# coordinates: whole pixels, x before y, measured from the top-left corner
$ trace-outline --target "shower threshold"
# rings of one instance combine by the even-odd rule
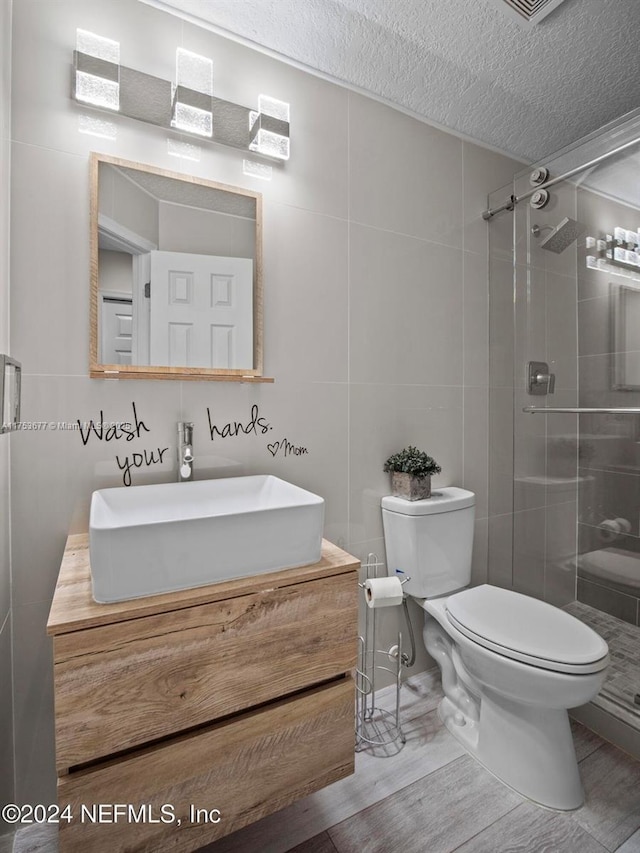
[[[563,607],[566,611],[595,630],[608,643],[611,661],[603,688],[591,704],[612,715],[640,732],[640,627],[631,624],[580,602],[576,601]]]

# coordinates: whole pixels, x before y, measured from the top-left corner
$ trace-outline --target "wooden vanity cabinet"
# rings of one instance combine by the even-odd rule
[[[69,536],[47,627],[53,639],[56,747],[59,806],[67,817],[59,825],[60,853],[138,851],[193,851],[354,772],[354,685],[351,673],[356,661],[358,560],[328,542],[323,542],[322,558],[318,564],[113,604],[96,604],[92,599],[87,535]]]

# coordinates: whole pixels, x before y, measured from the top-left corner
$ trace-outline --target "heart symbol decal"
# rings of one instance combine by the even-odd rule
[[[277,453],[280,446],[280,441],[275,442],[267,445],[267,450],[271,453],[274,458],[276,454]]]

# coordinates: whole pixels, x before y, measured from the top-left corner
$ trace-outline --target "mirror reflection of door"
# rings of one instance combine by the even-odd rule
[[[151,255],[150,294],[150,363],[158,365],[197,367],[246,368],[252,364],[253,352],[253,263],[250,259],[222,257],[181,252],[153,251]]]
[[[101,319],[102,337],[102,358],[104,363],[111,364],[132,364],[132,296],[123,296],[102,291]]]
[[[94,216],[97,229],[96,291],[98,302],[97,350],[100,366],[123,365],[150,370],[163,368],[260,374],[262,361],[261,293],[260,210],[259,195],[246,190],[203,181],[117,160],[108,163],[102,154],[98,166]]]

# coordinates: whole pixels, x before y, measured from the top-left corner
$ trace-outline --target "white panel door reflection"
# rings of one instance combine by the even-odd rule
[[[150,364],[157,365],[237,369],[251,369],[253,365],[253,261],[249,259],[162,251],[151,251],[150,324]]]

